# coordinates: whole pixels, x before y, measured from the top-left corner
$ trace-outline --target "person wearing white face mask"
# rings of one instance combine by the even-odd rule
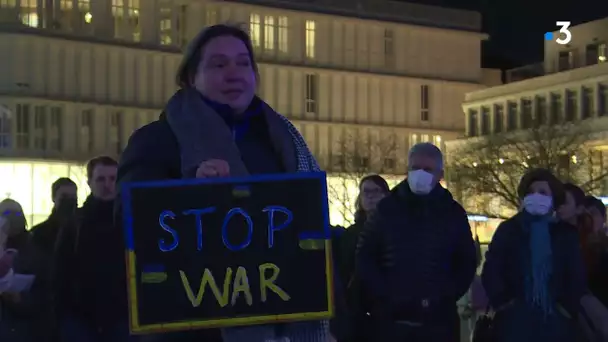
[[[376,210],[367,221],[358,242],[356,257],[356,272],[363,286],[370,295],[371,317],[377,327],[373,341],[444,342],[459,342],[459,319],[456,303],[468,290],[476,270],[476,250],[465,210],[453,198],[449,191],[438,184],[443,175],[443,155],[437,147],[429,143],[422,143],[413,146],[408,155],[408,178],[395,187],[378,205]]]
[[[529,171],[522,178],[518,187],[518,194],[522,202],[523,210],[499,225],[489,246],[482,273],[482,282],[491,306],[495,310],[494,329],[498,342],[520,342],[537,341],[568,342],[576,340],[576,318],[581,309],[580,300],[587,291],[586,275],[576,229],[562,221],[558,221],[554,216],[554,210],[565,202],[565,194],[562,183],[546,169],[535,169]]]

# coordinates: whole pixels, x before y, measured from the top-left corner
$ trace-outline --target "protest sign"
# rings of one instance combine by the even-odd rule
[[[123,184],[122,193],[127,251],[127,267],[130,321],[131,332],[140,334],[205,328],[294,321],[326,319],[332,316],[332,282],[331,249],[325,172],[296,174],[266,175],[243,178],[223,178],[188,180],[172,180],[153,182]]]

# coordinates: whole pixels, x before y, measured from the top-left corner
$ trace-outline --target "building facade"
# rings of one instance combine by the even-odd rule
[[[489,137],[508,134],[514,135],[535,129],[538,125],[554,125],[569,124],[573,127],[572,134],[577,134],[575,127],[590,126],[586,143],[593,151],[594,168],[605,169],[605,151],[608,145],[608,62],[606,64],[608,35],[608,18],[570,27],[572,36],[571,42],[566,45],[559,45],[553,40],[545,42],[545,57],[542,63],[507,71],[507,83],[467,93],[462,107],[464,112],[467,138],[447,142],[448,153],[460,150]],[[596,189],[600,193],[608,192],[608,184],[602,184]],[[570,156],[568,163],[577,163],[576,156]],[[504,159],[497,159],[497,163],[504,163]],[[559,36],[560,32],[554,32],[554,37]],[[508,216],[512,210],[503,213]]]
[[[7,160],[28,160],[60,162],[72,166],[79,165],[92,156],[102,154],[118,156],[134,130],[156,119],[168,98],[176,91],[175,72],[181,57],[180,50],[203,26],[224,22],[243,25],[249,30],[260,65],[259,94],[279,112],[289,117],[300,130],[322,165],[330,171],[339,171],[351,153],[372,153],[348,150],[343,144],[373,146],[390,137],[395,141],[393,150],[375,163],[368,154],[356,158],[372,171],[378,162],[386,174],[403,174],[406,150],[411,144],[427,140],[443,147],[444,141],[461,136],[465,128],[459,113],[464,94],[480,88],[482,73],[480,66],[480,16],[476,13],[386,1],[351,3],[329,1],[306,4],[294,1],[98,0],[1,0],[0,5],[0,49],[6,52],[0,65],[0,103],[3,115],[0,119],[0,154]],[[10,192],[19,202],[35,203],[44,195],[15,191]],[[31,215],[40,215],[33,205],[25,204]],[[356,192],[351,183],[343,191]],[[331,218],[340,224],[337,214]]]

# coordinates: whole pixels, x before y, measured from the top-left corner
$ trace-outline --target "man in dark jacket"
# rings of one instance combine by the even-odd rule
[[[459,322],[456,303],[468,290],[476,270],[476,251],[466,213],[446,189],[438,184],[443,175],[443,163],[441,151],[431,143],[423,143],[415,145],[409,152],[407,180],[398,185],[388,196],[379,203],[377,211],[367,222],[358,243],[356,260],[358,274],[365,288],[372,296],[372,316],[378,327],[375,340],[381,341],[436,342],[455,342],[459,340]]]
[[[126,282],[122,228],[113,224],[113,215],[117,162],[110,157],[103,156],[92,159],[87,166],[87,175],[91,193],[82,207],[73,215],[72,219],[62,222],[55,255],[54,280],[54,291],[57,297],[55,301],[61,329],[62,341],[69,342],[123,342],[135,340],[129,336],[128,323],[128,310],[125,286]]]
[[[38,247],[45,256],[51,259],[56,242],[56,238],[59,230],[60,212],[59,207],[67,201],[74,206],[77,202],[77,185],[69,178],[63,177],[58,179],[52,184],[51,189],[52,200],[54,204],[53,209],[47,220],[35,226],[31,229],[32,239],[33,243]]]

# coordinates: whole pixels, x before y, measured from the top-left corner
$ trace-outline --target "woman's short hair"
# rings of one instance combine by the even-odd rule
[[[553,207],[556,208],[565,202],[565,191],[562,182],[556,177],[548,169],[537,168],[528,171],[523,176],[520,181],[517,189],[517,193],[520,200],[524,198],[529,192],[530,186],[535,182],[543,181],[547,182],[552,193]]]
[[[254,53],[250,37],[248,33],[238,25],[226,24],[219,24],[204,28],[189,42],[178,68],[176,76],[176,82],[178,87],[182,88],[186,88],[190,87],[194,77],[197,72],[201,59],[203,50],[209,41],[220,36],[231,36],[236,38],[243,42],[248,52],[252,67],[256,75],[258,74],[258,68],[255,60]]]

